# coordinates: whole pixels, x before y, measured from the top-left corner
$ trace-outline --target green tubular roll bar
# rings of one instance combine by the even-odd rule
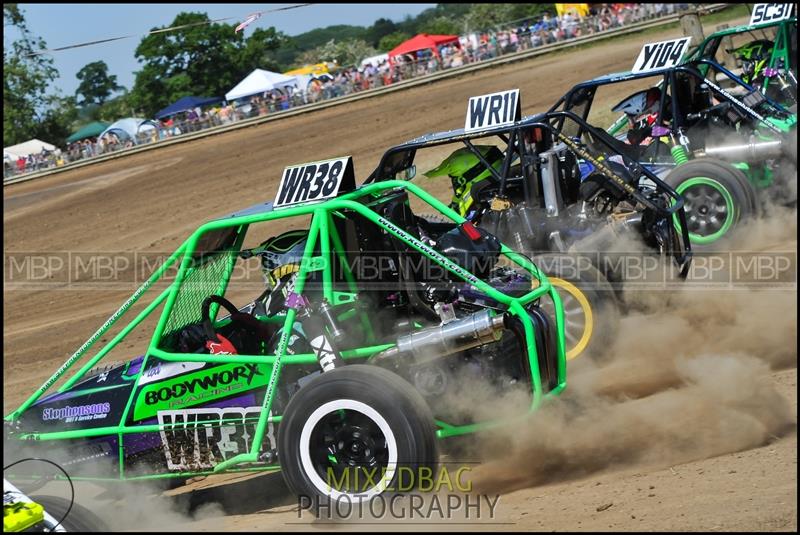
[[[165,272],[182,258],[174,281],[58,389],[61,393],[75,384],[160,305],[164,307],[138,371],[129,378],[133,385],[120,421],[115,425],[97,428],[56,432],[35,432],[22,435],[21,439],[62,440],[116,435],[118,440],[120,479],[141,479],[175,477],[188,473],[125,476],[124,467],[124,436],[129,434],[152,433],[174,428],[183,424],[125,425],[137,394],[137,386],[151,356],[168,362],[237,363],[258,364],[272,367],[250,450],[219,463],[211,471],[193,471],[193,475],[230,471],[279,469],[277,465],[235,468],[244,463],[256,463],[268,424],[280,422],[281,416],[270,413],[282,367],[286,365],[317,364],[314,353],[287,355],[286,351],[297,311],[291,308],[284,314],[258,319],[283,324],[283,331],[274,355],[216,355],[168,352],[159,347],[182,285],[188,274],[200,239],[208,232],[236,227],[238,235],[231,251],[238,253],[250,224],[307,215],[312,217],[303,257],[293,291],[302,296],[310,272],[323,271],[323,296],[331,302],[350,301],[346,293],[334,292],[332,259],[334,252],[343,266],[345,281],[352,292],[357,293],[357,282],[342,256],[342,242],[331,220],[343,210],[356,212],[498,302],[506,306],[508,313],[518,317],[524,329],[532,381],[532,400],[529,412],[538,408],[545,398],[559,394],[566,386],[566,368],[563,308],[558,294],[545,275],[527,258],[502,245],[501,254],[526,271],[540,283],[522,297],[512,297],[501,292],[440,254],[357,200],[371,195],[378,196],[392,190],[407,190],[457,224],[466,220],[446,205],[413,183],[399,180],[390,180],[367,185],[322,203],[293,206],[213,220],[200,226],[100,328],[28,399],[4,419],[15,421],[57,382],[131,307]],[[557,350],[557,385],[547,393],[543,392],[533,324],[524,307],[547,294],[552,299],[556,312]],[[509,422],[505,419],[459,426],[437,421],[437,436],[441,438],[474,432]],[[389,343],[342,351],[343,359],[368,358],[396,345]],[[219,280],[218,293],[224,296],[237,255],[232,254]],[[320,257],[313,256],[318,243]]]

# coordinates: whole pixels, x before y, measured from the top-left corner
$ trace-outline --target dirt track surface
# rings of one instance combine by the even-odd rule
[[[202,222],[258,202],[272,199],[284,166],[352,154],[358,179],[363,181],[385,149],[424,133],[461,127],[467,97],[512,88],[520,88],[524,115],[546,109],[571,85],[597,75],[628,69],[642,39],[636,36],[609,44],[518,63],[338,107],[128,157],[4,188],[4,252],[115,252],[170,253]],[[780,332],[791,348],[776,361],[752,351],[770,364],[766,373],[786,412],[780,425],[764,427],[753,439],[698,456],[691,454],[675,462],[650,458],[634,463],[625,462],[624,456],[606,464],[583,466],[563,478],[508,479],[498,487],[501,494],[495,517],[474,525],[445,523],[448,529],[607,530],[797,530],[797,447],[795,427],[797,408],[795,287],[787,301],[779,300],[769,314],[794,317]],[[3,410],[8,413],[48,377],[136,288],[136,284],[110,289],[81,286],[92,274],[85,274],[79,282],[50,280],[51,287],[34,290],[9,289],[7,273],[4,288]],[[298,520],[295,503],[286,494],[279,477],[224,478],[228,485],[212,478],[179,491],[193,502],[220,502],[197,519],[155,525],[131,523],[127,529],[236,530],[289,530],[310,527],[307,515]],[[147,322],[119,349],[117,361],[141,353],[147,344]],[[437,529],[441,526],[396,522],[383,526],[389,529]],[[442,180],[422,184],[442,199],[446,196],[448,185]],[[795,238],[780,243],[781,250],[797,251]],[[648,42],[669,38],[673,32],[647,35]],[[674,385],[667,385],[648,394],[668,394]],[[374,529],[376,525],[346,525],[347,529]],[[318,529],[336,528],[325,524],[313,524]]]

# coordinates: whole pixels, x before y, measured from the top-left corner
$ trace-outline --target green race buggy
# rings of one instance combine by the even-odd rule
[[[732,71],[737,70],[740,78],[743,82],[757,89],[766,96],[789,107],[797,103],[797,16],[791,16],[795,4],[783,4],[755,4],[750,23],[718,31],[709,36],[686,54],[685,61],[708,60],[727,67]],[[729,54],[733,56],[734,65],[729,65],[731,58]]]
[[[675,44],[675,49],[688,42],[688,38],[645,45],[632,71],[607,75],[576,85],[555,104],[551,111],[570,111],[593,124],[603,124],[615,113],[623,114],[607,130],[616,138],[616,148],[654,172],[684,197],[690,239],[695,248],[717,248],[719,240],[727,237],[746,220],[757,215],[773,203],[789,205],[796,203],[796,150],[797,116],[709,58],[654,67],[646,63],[648,46],[655,51],[649,57],[663,57],[658,48]],[[634,92],[614,105],[609,103],[608,94],[627,86]]]
[[[452,188],[451,207],[472,222],[532,257],[557,288],[564,304],[567,360],[586,354],[597,356],[604,351],[616,333],[628,265],[638,263],[648,256],[660,264],[660,258],[668,259],[663,270],[679,281],[687,276],[692,258],[688,233],[673,225],[672,220],[685,221],[681,197],[672,188],[618,147],[618,140],[568,110],[521,117],[518,89],[470,98],[464,129],[427,134],[390,149],[367,183],[390,179],[395,160],[408,160],[427,167],[425,177],[449,177]],[[644,255],[637,249],[607,253],[615,244],[629,240],[641,245]],[[436,214],[422,216],[435,222]]]
[[[524,415],[567,386],[561,299],[545,275],[528,259],[469,222],[411,182],[391,179],[356,188],[350,157],[286,168],[275,200],[202,224],[66,362],[5,420],[5,460],[11,462],[21,449],[68,465],[73,479],[86,478],[102,482],[177,479],[224,472],[280,470],[293,493],[313,499],[368,499],[396,486],[401,473],[407,484],[438,463],[438,439],[469,434],[504,422],[508,417],[477,418],[467,385],[480,384],[498,395],[517,389],[525,399]],[[145,355],[103,367],[105,357],[148,317],[161,309]],[[256,264],[258,297],[242,308],[227,299],[253,282],[239,280],[241,267]],[[409,210],[409,197],[415,197],[448,220],[448,224],[430,225]],[[163,288],[127,325],[119,320],[150,288]],[[246,248],[246,236],[259,236],[291,221],[297,228]],[[403,177],[411,164],[395,159],[386,176]],[[6,472],[8,479],[36,476],[20,466]],[[89,357],[97,342],[117,327],[115,336]]]

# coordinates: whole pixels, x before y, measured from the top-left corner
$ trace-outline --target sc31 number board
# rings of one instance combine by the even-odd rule
[[[787,19],[791,17],[795,3],[761,3],[754,6],[751,16],[750,25],[769,23]]]

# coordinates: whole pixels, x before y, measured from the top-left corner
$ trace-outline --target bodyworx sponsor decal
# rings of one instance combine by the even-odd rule
[[[268,366],[253,364],[229,364],[195,373],[183,375],[167,381],[162,381],[146,385],[141,391],[137,399],[134,414],[136,420],[154,416],[160,410],[188,407],[222,398],[240,391],[266,385]]]

